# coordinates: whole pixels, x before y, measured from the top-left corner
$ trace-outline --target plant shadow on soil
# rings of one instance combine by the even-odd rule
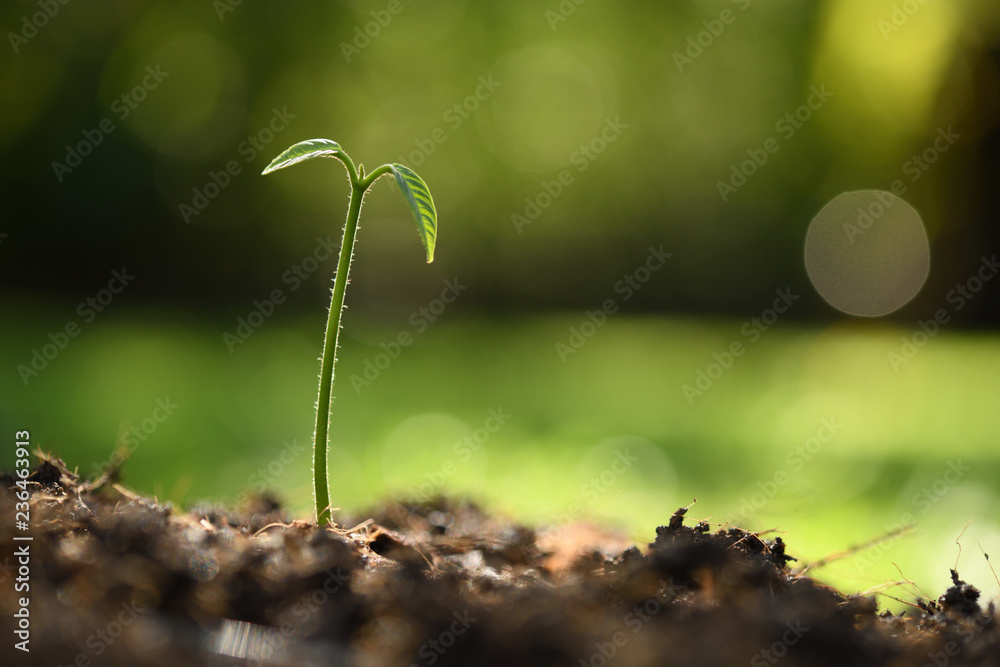
[[[581,525],[534,529],[486,514],[472,503],[444,498],[418,504],[389,502],[360,517],[336,516],[339,525],[324,527],[290,518],[275,500],[257,496],[238,508],[202,505],[183,512],[132,493],[109,475],[90,482],[77,477],[58,459],[45,459],[32,473],[26,488],[30,517],[30,654],[13,649],[20,598],[10,578],[0,591],[5,641],[0,651],[4,664],[73,665],[537,665],[569,667],[619,665],[894,665],[1000,665],[1000,627],[993,603],[980,605],[979,591],[952,572],[953,584],[938,600],[917,599],[905,613],[880,612],[873,596],[843,594],[799,572],[785,542],[728,526],[713,529],[705,521],[685,526],[686,507],[676,511],[643,550]],[[0,484],[0,542],[13,545],[18,489],[14,475],[4,474]]]

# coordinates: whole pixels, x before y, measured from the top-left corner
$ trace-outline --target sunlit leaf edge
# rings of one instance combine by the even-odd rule
[[[343,152],[342,147],[336,142],[326,139],[312,139],[295,143],[280,154],[263,170],[262,174],[265,175],[282,168],[317,157],[334,157]]]

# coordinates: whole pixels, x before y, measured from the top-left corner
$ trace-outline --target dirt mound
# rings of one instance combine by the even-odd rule
[[[713,532],[707,523],[684,526],[685,509],[677,510],[644,551],[581,525],[537,530],[487,515],[471,504],[444,499],[422,504],[388,503],[358,520],[341,517],[341,529],[290,520],[275,501],[259,497],[240,509],[200,506],[183,513],[134,494],[109,480],[84,483],[56,460],[36,468],[24,490],[7,474],[0,485],[0,541],[11,549],[28,547],[27,591],[14,589],[23,574],[14,556],[0,591],[3,664],[74,665],[474,665],[481,666],[730,665],[889,666],[1000,665],[1000,629],[992,603],[984,610],[977,590],[953,575],[954,585],[936,601],[917,601],[919,608],[900,616],[879,612],[873,598],[845,595],[796,572],[781,537],[771,541],[734,527]],[[30,654],[14,649],[24,617],[24,596],[29,596]],[[20,530],[14,516],[26,509],[17,502],[27,502],[29,529]]]

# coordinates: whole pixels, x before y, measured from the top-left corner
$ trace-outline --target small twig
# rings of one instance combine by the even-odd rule
[[[776,528],[771,528],[755,533],[758,537],[763,535],[767,535],[773,533],[787,534],[787,531]]]
[[[905,583],[912,583],[905,580],[904,581],[884,582],[859,593],[862,596],[873,594],[878,594],[882,591],[893,587],[902,585]]]
[[[990,563],[989,555],[983,549],[981,545],[977,541],[977,546],[979,546],[986,560],[989,567],[994,576],[997,581],[999,587],[1000,585],[1000,577],[998,577],[996,572],[993,567],[992,563]]]
[[[412,546],[417,553],[424,559],[430,569],[439,575],[442,571],[434,565],[432,561],[423,552],[415,542]]]
[[[106,486],[111,485],[116,481],[119,470],[116,466],[110,465],[98,478],[80,485],[79,489],[86,492],[93,493]]]
[[[736,546],[742,542],[746,539],[746,535],[745,535],[728,547],[730,549]]]
[[[854,546],[844,551],[834,553],[820,559],[812,563],[807,563],[801,572],[804,572],[810,569],[822,567],[836,561],[849,557],[878,545],[889,540],[893,540],[910,532],[916,524],[911,523],[893,530],[860,545]]]
[[[341,509],[340,507],[333,507],[331,503],[325,506],[322,511],[316,514],[320,517],[325,517],[327,524],[334,526],[336,525],[332,518],[332,513]],[[318,524],[322,525],[322,520],[318,520]]]
[[[141,500],[140,496],[136,495],[120,484],[116,483],[112,483],[111,487],[122,495],[129,499],[133,501]],[[117,510],[117,503],[116,505],[116,512]]]
[[[906,605],[914,608],[923,610],[923,608],[918,605],[908,602],[894,596],[885,593],[877,592],[876,594],[884,596]]]
[[[264,526],[253,534],[252,539],[257,537],[270,528],[278,526],[287,528],[291,525],[280,522],[274,522]]]
[[[342,535],[349,535],[366,528],[373,523],[373,519],[369,518],[353,527],[348,529],[338,528],[334,525],[329,526],[328,529]]]
[[[972,522],[970,519],[963,527],[962,531],[958,536],[955,541],[958,547],[958,553],[956,557],[955,567],[951,569],[954,569],[957,573],[958,569],[958,565],[961,554],[962,549],[961,545],[959,541],[966,531],[968,527]]]
[[[916,592],[926,598],[930,599],[930,597],[914,582],[906,578],[903,574],[900,567],[894,562],[893,563],[894,566],[903,578],[903,581],[912,586]]]

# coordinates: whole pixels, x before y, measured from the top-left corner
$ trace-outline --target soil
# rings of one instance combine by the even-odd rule
[[[5,566],[0,583],[0,665],[184,665],[529,666],[682,665],[891,666],[1000,665],[1000,626],[992,602],[984,608],[975,589],[953,573],[953,585],[936,600],[917,600],[901,615],[880,611],[873,597],[840,593],[797,571],[792,548],[779,539],[686,519],[687,508],[676,511],[645,548],[623,545],[618,538],[582,525],[535,529],[484,513],[472,503],[444,498],[421,504],[387,503],[359,517],[339,516],[336,528],[291,519],[273,498],[255,498],[239,509],[201,505],[184,512],[137,495],[109,478],[87,482],[70,473],[60,460],[44,461],[29,477],[30,530],[18,531],[15,522],[17,486],[9,473],[0,483],[0,538]],[[22,596],[29,596],[30,654],[15,649]],[[29,544],[28,592],[14,592],[21,576],[14,549]],[[31,542],[15,541],[15,536],[32,535]]]

